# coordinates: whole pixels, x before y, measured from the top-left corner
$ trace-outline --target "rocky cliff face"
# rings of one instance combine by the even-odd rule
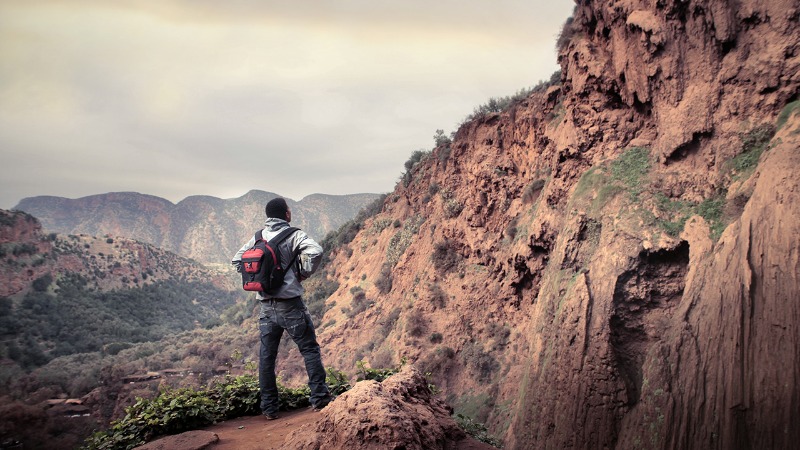
[[[456,409],[486,422],[512,448],[790,448],[800,437],[800,393],[794,383],[800,364],[800,240],[798,173],[800,169],[800,26],[800,5],[793,1],[580,1],[561,44],[562,83],[519,102],[503,113],[485,115],[460,127],[452,144],[440,147],[410,170],[409,175],[345,250],[334,256],[333,265],[340,287],[331,298],[320,336],[326,363],[345,368],[362,358],[379,367],[406,358],[430,373]]]
[[[128,192],[102,194],[76,199],[43,196],[23,199],[15,209],[25,211],[37,217],[46,230],[67,234],[110,235],[131,238],[207,263],[226,263],[245,241],[247,236],[253,234],[264,222],[264,205],[277,194],[254,190],[238,198],[225,200],[208,196],[191,196],[176,204],[158,197]],[[340,196],[314,194],[298,202],[287,200],[293,213],[293,225],[301,227],[318,241],[356,215],[359,210],[377,198],[378,194],[359,194]]]

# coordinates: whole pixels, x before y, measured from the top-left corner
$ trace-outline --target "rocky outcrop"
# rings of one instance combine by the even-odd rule
[[[207,196],[191,196],[176,204],[158,197],[130,192],[109,193],[74,199],[45,196],[24,199],[14,208],[35,215],[47,230],[65,234],[78,234],[119,236],[145,242],[189,258],[208,263],[226,263],[247,238],[263,225],[265,204],[278,195],[268,192],[253,190],[241,197],[233,199],[223,199]],[[287,200],[293,213],[293,225],[300,227],[319,240],[355,216],[361,208],[378,198],[378,194],[357,194],[340,196],[315,194],[306,197],[298,202]]]
[[[43,235],[40,223],[34,217],[21,212],[0,210],[0,297],[8,296],[28,288],[33,281],[49,272],[50,268],[47,263],[52,251],[52,241]]]
[[[424,377],[414,367],[406,366],[401,371],[380,383],[372,380],[359,382],[349,391],[340,396],[320,413],[321,418],[312,424],[305,425],[288,436],[283,448],[300,449],[400,449],[456,449],[458,442],[466,439],[466,435],[450,416],[450,411],[445,403],[433,396]]]

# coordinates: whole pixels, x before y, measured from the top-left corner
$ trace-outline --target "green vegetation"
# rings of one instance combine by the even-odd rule
[[[796,100],[787,104],[777,117],[776,124],[775,126],[776,130],[780,130],[791,116],[799,111],[800,111],[800,100]]]
[[[611,163],[611,178],[612,182],[620,183],[628,192],[632,200],[636,200],[644,188],[643,184],[650,169],[651,164],[650,160],[649,149],[642,147],[632,147],[626,151],[617,159]]]
[[[455,269],[461,260],[461,256],[457,252],[449,240],[446,240],[435,243],[434,250],[431,256],[431,261],[436,269],[442,273],[447,273]]]
[[[405,363],[405,361],[402,361],[400,367],[390,368],[373,368],[367,367],[366,362],[362,360],[356,362],[357,370],[356,381],[372,380],[381,382],[390,376],[398,372]]]
[[[204,427],[222,420],[259,413],[259,389],[257,376],[251,375],[227,376],[212,383],[210,387],[205,389],[184,388],[163,390],[153,399],[138,398],[136,403],[126,409],[124,417],[112,423],[108,430],[96,433],[86,440],[84,448],[92,450],[131,449],[159,436],[178,433]],[[288,388],[278,380],[280,410],[291,410],[308,406],[309,387]],[[399,368],[369,368],[364,361],[358,361],[356,381],[369,380],[382,381],[397,372]],[[326,381],[333,395],[339,395],[351,389],[347,374],[328,367]]]
[[[464,365],[472,370],[476,374],[475,379],[481,383],[490,383],[494,373],[500,369],[500,365],[491,353],[486,351],[481,344],[474,342],[468,342],[461,351],[461,355]]]
[[[460,214],[464,207],[462,203],[456,199],[452,191],[446,189],[440,191],[440,195],[444,206],[445,217],[450,218],[455,218]]]
[[[572,39],[575,31],[573,24],[574,19],[571,15],[564,23],[557,39],[556,46],[556,51],[560,53],[565,49]]]
[[[25,370],[31,370],[44,364],[57,357],[75,354],[101,351],[112,342],[126,342],[133,343],[159,340],[168,335],[195,328],[197,322],[202,323],[219,317],[224,308],[235,302],[239,293],[222,290],[210,284],[183,280],[163,281],[135,288],[101,292],[92,289],[85,278],[74,274],[61,276],[55,283],[49,274],[34,281],[32,290],[10,308],[9,313],[0,316],[0,326],[10,337],[0,342],[0,355],[14,361]]]
[[[375,285],[378,289],[380,293],[385,294],[391,291],[392,285],[392,271],[391,273],[392,266],[387,262],[382,265],[380,274],[379,275],[375,282]]]
[[[433,305],[438,309],[444,308],[447,304],[448,298],[446,293],[441,288],[438,283],[434,283],[429,286],[429,302]]]
[[[342,308],[343,313],[349,318],[352,318],[362,313],[375,303],[367,298],[366,295],[362,288],[356,286],[351,288],[350,292],[352,296],[351,306]]]
[[[382,211],[387,195],[383,194],[378,198],[364,208],[352,219],[341,226],[338,230],[331,232],[325,237],[321,243],[325,251],[325,261],[329,261],[333,249],[349,244],[363,227],[366,220],[375,216]]]
[[[462,123],[466,123],[476,119],[484,118],[490,114],[497,113],[508,110],[514,104],[526,98],[535,92],[545,91],[549,87],[560,83],[561,75],[561,71],[559,70],[552,74],[549,80],[543,80],[533,87],[520,89],[513,95],[501,97],[492,97],[484,104],[480,105],[474,109],[472,113],[466,117]]]
[[[427,327],[427,323],[422,312],[418,309],[412,309],[408,314],[406,320],[406,325],[405,329],[408,334],[414,337],[421,337],[425,332]]]
[[[448,146],[452,143],[452,137],[446,136],[443,129],[437,129],[433,138],[434,138],[435,147]]]
[[[347,391],[352,387],[346,374],[332,367],[328,367],[326,370],[327,372],[326,383],[332,395],[337,396]]]
[[[422,150],[415,150],[411,155],[409,159],[405,162],[404,166],[406,170],[401,176],[403,182],[406,187],[411,183],[412,177],[411,173],[414,168],[421,162],[428,157],[431,153],[430,151]]]
[[[418,215],[408,219],[403,226],[402,230],[397,232],[390,240],[386,253],[386,263],[390,268],[397,264],[400,258],[405,252],[409,245],[413,242],[413,238],[418,232],[425,219],[422,215]]]
[[[497,448],[502,448],[502,442],[490,434],[484,424],[475,421],[471,418],[460,414],[455,414],[453,417],[456,422],[462,430],[475,439],[482,442]]]
[[[727,224],[724,215],[724,210],[726,202],[724,193],[709,198],[699,203],[694,203],[678,200],[672,200],[660,193],[656,193],[654,197],[660,216],[672,217],[672,220],[664,219],[656,219],[656,224],[665,232],[669,235],[675,237],[682,231],[687,220],[692,216],[696,214],[704,218],[709,225],[711,232],[711,237],[715,242],[719,237]]]
[[[742,149],[739,154],[726,163],[726,168],[734,172],[737,179],[748,176],[754,170],[757,165],[761,155],[767,148],[769,142],[775,134],[776,128],[770,124],[766,123],[755,127],[741,136],[742,144]]]

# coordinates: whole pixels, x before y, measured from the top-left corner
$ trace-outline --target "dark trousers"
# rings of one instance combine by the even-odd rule
[[[292,299],[263,300],[261,306],[261,313],[259,323],[261,342],[259,356],[259,380],[261,395],[261,410],[266,413],[276,413],[279,408],[278,391],[276,382],[275,363],[281,338],[285,330],[297,345],[304,360],[308,378],[308,384],[311,391],[310,401],[313,406],[318,406],[331,395],[325,382],[326,374],[321,359],[320,348],[316,338],[313,322],[301,298],[297,297]]]

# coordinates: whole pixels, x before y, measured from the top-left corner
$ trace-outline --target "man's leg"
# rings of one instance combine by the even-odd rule
[[[260,406],[263,413],[268,414],[277,414],[279,407],[278,390],[277,388],[275,370],[275,364],[283,329],[276,324],[269,318],[260,318],[259,325],[261,341],[259,356],[259,383],[261,394],[261,402]]]
[[[298,346],[300,352],[303,357],[309,381],[308,384],[311,392],[310,399],[312,406],[320,408],[324,407],[332,399],[328,388],[326,384],[326,373],[321,358],[320,348],[316,338],[314,326],[310,316],[307,312],[303,312],[306,323],[305,330],[300,336],[291,335],[294,341]]]

